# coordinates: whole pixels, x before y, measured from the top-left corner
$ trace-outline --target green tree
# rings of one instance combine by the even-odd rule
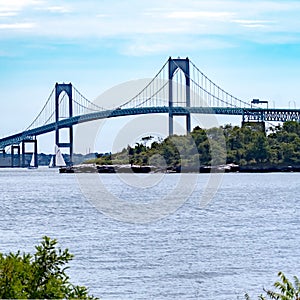
[[[279,272],[278,275],[280,279],[274,283],[275,291],[269,290],[265,290],[266,295],[261,295],[257,298],[259,299],[264,300],[270,299],[277,300],[300,300],[300,282],[297,276],[294,276],[294,283],[293,283],[285,276],[283,272]],[[249,294],[245,294],[245,298],[246,300],[250,300]]]
[[[64,272],[68,268],[64,266],[74,257],[69,253],[68,248],[62,251],[61,248],[57,248],[57,240],[44,236],[40,245],[36,246],[36,251],[34,255],[17,252],[16,254],[10,253],[7,255],[0,253],[0,299],[63,299],[97,299],[92,296],[89,296],[87,288],[83,286],[76,286],[70,283],[68,275]]]
[[[157,158],[151,160],[151,164],[160,167],[161,158],[169,169],[174,167],[203,165],[208,166],[212,164],[219,164],[230,163],[234,163],[242,166],[249,164],[254,165],[258,164],[267,166],[270,165],[300,165],[300,125],[298,122],[290,121],[278,126],[269,128],[267,134],[263,131],[260,123],[254,124],[244,124],[242,127],[229,125],[222,126],[218,128],[203,129],[196,125],[190,135],[180,136],[175,135],[167,138],[159,142],[153,142],[150,148],[142,143],[136,143],[135,147],[128,147],[120,152],[110,156],[104,155],[94,161],[98,164],[128,164],[149,165],[151,156]],[[145,141],[151,138],[151,137],[145,137]]]
[[[193,138],[198,151],[199,158],[200,162],[200,165],[209,165],[211,161],[210,144],[208,139],[207,132],[203,129],[198,126],[196,127],[195,127],[191,134],[192,138]]]
[[[299,122],[293,121],[288,121],[283,124],[283,130],[289,133],[294,133],[298,135],[299,137],[300,135],[300,126]]]
[[[266,162],[269,157],[270,150],[266,136],[261,132],[254,132],[252,136],[253,136],[252,142],[249,145],[246,155],[248,161],[254,160],[259,163]]]

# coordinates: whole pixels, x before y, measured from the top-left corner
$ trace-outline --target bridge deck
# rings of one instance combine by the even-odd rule
[[[102,119],[119,117],[124,116],[130,116],[144,114],[152,114],[169,113],[169,107],[164,106],[162,107],[150,107],[134,108],[110,110],[96,112],[64,119],[56,123],[52,123],[5,137],[0,139],[0,149],[13,144],[18,144],[22,141],[30,138],[54,131],[58,128],[67,128],[77,124]],[[300,109],[281,109],[277,108],[272,109],[268,108],[242,108],[220,107],[173,107],[172,112],[176,115],[199,114],[235,115],[242,115],[244,120],[271,121],[283,122],[288,121],[300,121]]]

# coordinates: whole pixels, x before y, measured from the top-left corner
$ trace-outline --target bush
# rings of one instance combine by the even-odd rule
[[[69,278],[65,272],[68,267],[64,266],[74,257],[69,253],[68,249],[62,250],[56,247],[57,241],[45,236],[40,245],[36,246],[36,251],[34,255],[17,252],[16,254],[10,252],[7,256],[0,253],[0,299],[63,299],[79,298],[82,299],[98,299],[91,296],[89,296],[87,288],[83,286],[75,286],[69,282]]]
[[[279,272],[278,275],[280,279],[274,283],[275,291],[269,290],[265,290],[266,296],[260,295],[258,299],[264,300],[268,299],[283,300],[300,300],[300,282],[296,275],[295,277],[294,275],[294,283],[293,283],[281,272]],[[246,300],[250,300],[250,298],[248,294],[246,294],[245,297]]]

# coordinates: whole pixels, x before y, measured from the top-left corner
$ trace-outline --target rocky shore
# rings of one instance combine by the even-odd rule
[[[225,173],[233,172],[250,173],[256,173],[279,172],[300,172],[300,166],[282,165],[251,165],[241,166],[234,164],[229,164],[217,166],[201,166],[200,168],[191,166],[187,167],[183,167],[179,166],[175,167],[161,168],[154,166],[124,165],[107,165],[85,164],[80,164],[69,167],[64,167],[59,169],[59,173]]]

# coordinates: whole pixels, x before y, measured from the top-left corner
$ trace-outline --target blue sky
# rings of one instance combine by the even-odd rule
[[[300,92],[298,87],[300,79],[300,1],[226,1],[180,1],[174,0],[158,1],[130,0],[126,1],[114,0],[61,1],[45,0],[0,0],[0,97],[1,101],[0,120],[0,137],[22,130],[28,126],[40,110],[56,82],[72,82],[88,99],[93,99],[110,87],[125,81],[154,76],[169,56],[187,56],[211,79],[223,88],[234,95],[245,100],[259,98],[268,100],[277,107],[300,106]]]

